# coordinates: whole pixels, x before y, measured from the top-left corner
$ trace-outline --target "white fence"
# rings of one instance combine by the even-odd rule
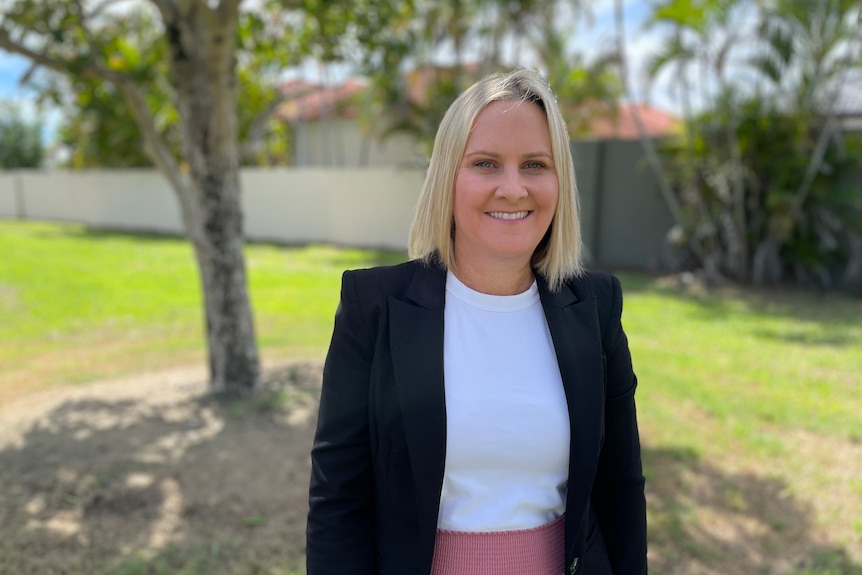
[[[423,178],[423,172],[415,170],[378,169],[286,168],[282,169],[243,169],[241,173],[246,237],[255,240],[266,240],[293,244],[317,242],[345,245],[405,249],[410,222]],[[8,218],[76,222],[95,227],[176,234],[183,233],[177,201],[165,178],[154,170],[112,170],[84,172],[46,172],[28,171],[0,172],[0,218]]]

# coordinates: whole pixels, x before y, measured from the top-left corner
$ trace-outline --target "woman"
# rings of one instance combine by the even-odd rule
[[[634,401],[636,379],[621,322],[622,299],[618,281],[612,275],[583,272],[575,181],[566,128],[552,93],[538,74],[521,69],[488,77],[469,88],[451,105],[440,126],[410,235],[410,262],[398,266],[346,272],[324,375],[317,432],[313,448],[307,540],[307,574],[558,575],[626,575],[647,573],[644,487]]]

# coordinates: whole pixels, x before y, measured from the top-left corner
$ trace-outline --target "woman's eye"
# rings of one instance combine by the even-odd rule
[[[537,161],[530,161],[525,164],[525,168],[530,169],[540,169],[544,167],[544,163]]]
[[[476,162],[475,162],[474,166],[476,167],[483,168],[489,168],[493,167],[491,162],[486,160],[481,160]]]

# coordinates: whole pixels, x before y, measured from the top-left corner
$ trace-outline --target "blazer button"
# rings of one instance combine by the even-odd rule
[[[575,557],[571,563],[569,567],[569,575],[574,575],[577,570],[579,562],[579,558]]]

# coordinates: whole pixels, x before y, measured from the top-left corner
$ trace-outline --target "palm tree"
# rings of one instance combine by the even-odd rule
[[[822,211],[825,207],[808,205],[818,174],[822,173],[830,145],[839,131],[836,109],[836,102],[849,70],[862,68],[862,36],[859,25],[862,10],[856,0],[776,0],[762,3],[765,9],[759,26],[763,42],[751,63],[761,78],[765,89],[787,117],[794,118],[799,125],[799,150],[807,155],[804,171],[795,188],[784,192],[780,202],[773,200],[781,209],[774,210],[767,232],[756,248],[754,276],[757,283],[778,279],[768,277],[767,271],[780,268],[781,252],[804,227],[821,242],[835,235],[835,221],[845,221],[845,230],[853,226],[845,219],[853,213],[839,208]]]

